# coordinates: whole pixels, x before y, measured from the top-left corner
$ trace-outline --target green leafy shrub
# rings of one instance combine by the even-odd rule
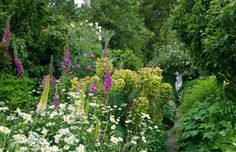
[[[126,51],[120,50],[111,50],[111,56],[113,60],[113,65],[114,63],[115,67],[121,68],[128,69],[132,70],[137,71],[138,69],[143,67],[143,63],[142,58],[141,58],[134,53],[134,51],[130,50],[124,50]]]
[[[234,124],[236,120],[232,120],[231,117],[227,115],[226,109],[230,108],[233,106],[230,101],[228,101],[223,94],[223,87],[217,84],[215,76],[193,82],[195,84],[190,88],[184,88],[187,90],[183,92],[182,104],[180,108],[181,113],[179,126],[177,126],[176,131],[180,133],[178,140],[178,149],[181,151],[200,151],[235,151],[236,148],[234,144],[235,138],[236,129]]]
[[[181,111],[183,114],[187,112],[191,109],[195,109],[194,108],[197,104],[196,100],[197,101],[201,101],[205,99],[210,96],[212,96],[211,98],[213,99],[218,97],[220,93],[222,93],[219,87],[216,83],[216,81],[215,77],[210,77],[212,78],[208,78],[207,81],[204,78],[195,80],[192,82],[190,82],[194,84],[189,84],[185,86],[185,91],[184,91],[182,96],[181,97],[181,109],[182,109]]]
[[[10,107],[14,108],[17,106],[25,106],[23,105],[29,106],[35,103],[34,101],[34,97],[32,96],[32,92],[35,86],[35,84],[34,80],[27,78],[21,78],[19,79],[15,76],[7,74],[1,74],[0,77],[0,101],[6,102]]]

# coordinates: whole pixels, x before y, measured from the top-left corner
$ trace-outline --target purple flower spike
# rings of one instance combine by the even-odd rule
[[[60,102],[59,95],[56,93],[55,93],[53,98],[54,100],[54,104],[53,102],[54,109],[58,109],[59,107]]]
[[[55,86],[56,84],[56,79],[53,75],[50,81],[51,86]]]
[[[112,79],[110,75],[109,70],[107,70],[106,73],[104,81],[104,87],[105,91],[109,91],[111,89],[112,85]]]
[[[94,95],[93,94],[95,93],[96,89],[94,82],[95,81],[92,81],[90,87],[90,94]]]
[[[6,23],[5,31],[4,36],[2,42],[6,44],[5,51],[8,52],[9,52],[10,45],[9,44],[10,39],[11,35],[10,30],[10,22],[9,19]]]
[[[15,64],[17,72],[18,77],[22,77],[23,66],[20,60],[18,59],[17,54],[15,51],[14,54],[13,60]]]
[[[70,68],[71,63],[70,60],[70,51],[67,47],[65,55],[65,64],[67,68]]]
[[[70,56],[70,50],[67,48],[65,52],[65,54],[63,62],[61,63],[61,67],[64,69],[69,69],[71,65]]]

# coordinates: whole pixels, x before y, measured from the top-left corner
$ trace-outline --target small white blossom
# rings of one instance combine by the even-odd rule
[[[111,128],[112,130],[116,129],[116,125],[112,125]]]
[[[65,150],[69,150],[70,147],[67,145],[65,145],[63,149]]]
[[[77,147],[75,151],[78,152],[85,152],[85,148],[84,145],[80,144],[79,147]]]
[[[120,140],[119,139],[119,138],[113,136],[112,135],[110,139],[111,143],[113,143],[117,145]]]
[[[90,126],[86,131],[89,133],[91,133],[93,130],[94,129],[93,126]]]
[[[8,134],[12,131],[8,128],[3,126],[0,126],[0,132],[5,133],[3,134]]]
[[[116,121],[113,115],[109,115],[111,116],[109,117],[111,122],[116,123]]]

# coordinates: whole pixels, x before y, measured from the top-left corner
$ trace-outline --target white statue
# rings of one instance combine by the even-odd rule
[[[181,75],[178,71],[176,72],[175,73],[176,77],[175,88],[177,92],[178,94],[179,92],[179,91],[182,86],[182,73]]]

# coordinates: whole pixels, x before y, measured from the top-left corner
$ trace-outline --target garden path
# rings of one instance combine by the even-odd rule
[[[168,137],[167,142],[167,151],[170,152],[177,152],[176,144],[176,140],[178,136],[179,135],[173,132],[173,131],[176,125],[177,126],[179,123],[179,115],[178,108],[176,108],[176,116],[174,128],[173,126],[171,129],[167,130]]]

